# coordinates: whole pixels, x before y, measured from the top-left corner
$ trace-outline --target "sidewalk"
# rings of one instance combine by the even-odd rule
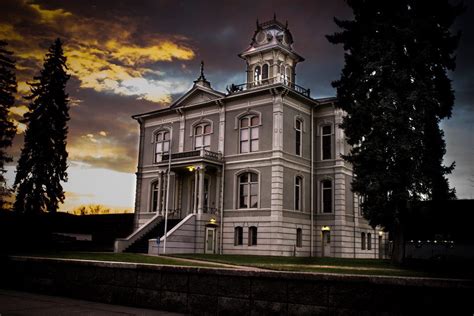
[[[105,304],[74,299],[20,292],[0,289],[0,316],[15,315],[62,315],[66,316],[79,315],[92,315],[96,316],[115,315],[119,316],[129,315],[152,316],[152,315],[169,316],[183,315],[175,313],[114,305]]]

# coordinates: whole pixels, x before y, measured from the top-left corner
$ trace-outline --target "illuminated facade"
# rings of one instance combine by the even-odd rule
[[[339,125],[344,113],[334,107],[335,98],[312,99],[309,90],[296,85],[296,65],[304,60],[293,48],[293,38],[286,25],[274,20],[259,24],[249,47],[239,55],[246,63],[247,83],[229,86],[226,93],[214,90],[206,79],[203,70],[191,89],[167,108],[134,116],[140,126],[139,158],[137,176],[135,216],[135,233],[126,240],[116,242],[116,252],[125,250],[136,241],[147,236],[162,223],[167,209],[169,218],[180,220],[166,236],[166,253],[205,253],[318,256],[372,258],[380,257],[383,250],[384,238],[363,219],[359,212],[358,199],[350,190],[352,168],[340,157],[349,149]],[[147,250],[151,253],[164,252],[163,236],[159,245],[152,237]]]

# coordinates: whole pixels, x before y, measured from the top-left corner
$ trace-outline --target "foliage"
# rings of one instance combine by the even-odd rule
[[[6,201],[11,192],[6,185],[6,181],[4,177],[5,169],[5,163],[11,162],[12,158],[6,153],[6,148],[10,147],[16,132],[16,128],[12,121],[8,120],[9,110],[15,103],[15,95],[17,91],[17,85],[15,71],[15,62],[12,58],[13,53],[6,49],[7,43],[0,40],[0,210],[8,207]]]
[[[363,213],[372,226],[381,225],[395,235],[400,237],[404,221],[411,202],[424,199],[441,200],[455,197],[454,189],[450,189],[446,176],[455,166],[443,166],[442,161],[446,150],[442,131],[439,127],[440,120],[451,116],[455,96],[446,72],[455,68],[454,54],[460,35],[451,34],[450,27],[463,8],[459,5],[451,5],[448,0],[438,1],[406,0],[394,1],[361,0],[347,0],[348,5],[353,9],[354,21],[334,20],[343,32],[328,36],[330,43],[343,44],[345,52],[345,65],[340,79],[334,82],[340,107],[347,113],[342,125],[352,150],[344,158],[352,164],[355,176],[352,185],[353,191],[361,196]]]
[[[25,213],[56,212],[58,208],[58,203],[62,203],[65,197],[61,181],[67,181],[67,160],[66,141],[68,129],[67,124],[69,117],[68,96],[65,91],[66,84],[70,76],[66,72],[66,58],[63,53],[62,43],[58,38],[50,47],[45,59],[43,68],[39,76],[34,77],[34,82],[30,84],[31,88],[31,95],[26,98],[30,100],[29,111],[24,116],[23,122],[27,125],[24,144],[18,164],[16,177],[14,186],[17,191],[14,207],[16,211]]]

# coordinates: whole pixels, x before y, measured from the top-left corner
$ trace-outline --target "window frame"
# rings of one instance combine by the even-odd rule
[[[334,213],[334,199],[333,180],[328,178],[320,181],[320,191],[321,203],[320,205],[321,209],[320,213],[325,214],[330,214]],[[330,203],[328,204],[326,203],[325,198],[325,193],[326,189],[330,191]],[[330,212],[326,212],[325,209],[325,205],[330,205]],[[324,184],[329,182],[330,183],[330,187],[325,187]]]
[[[260,149],[260,137],[261,115],[258,113],[250,113],[239,117],[238,121],[239,137],[238,146],[239,146],[238,150],[239,154],[246,154],[254,152],[258,152]],[[242,151],[242,146],[243,142],[248,142],[248,147],[247,151]],[[252,134],[253,129],[257,131],[258,137],[256,138],[252,138],[253,132]],[[244,140],[242,139],[243,131],[246,131],[247,135],[247,139]],[[248,125],[243,127],[242,128],[242,123],[244,120],[248,120]],[[253,150],[253,146],[252,145],[253,141],[257,141],[257,148]],[[253,118],[257,118],[258,122],[253,126],[252,123]]]
[[[151,203],[149,210],[149,213],[155,213],[157,212],[158,204],[158,195],[159,191],[158,184],[159,182],[157,178],[156,180],[152,181],[151,184],[150,191],[151,195],[151,199],[150,203]]]
[[[361,250],[366,250],[366,236],[365,232],[361,232]]]
[[[297,228],[296,233],[296,246],[297,248],[301,248],[303,245],[303,243],[302,228]]]
[[[213,132],[212,123],[207,121],[205,121],[194,124],[193,125],[192,133],[193,137],[193,146],[194,150],[200,150],[202,149],[210,151],[211,147],[212,137]],[[202,137],[202,146],[198,147],[197,148],[196,141],[197,137]],[[206,136],[209,136],[209,145],[205,146],[204,143]],[[198,135],[196,133],[197,128],[201,127],[202,133]],[[209,132],[205,133],[205,129],[208,125],[209,127]]]
[[[242,246],[243,244],[243,227],[241,226],[237,226],[235,227],[234,228],[234,246]]]
[[[296,175],[294,179],[294,210],[296,211],[300,211],[302,212],[304,208],[303,205],[303,186],[304,180],[303,176],[299,175]],[[297,206],[297,196],[299,200]],[[300,183],[298,185],[298,181],[299,179]]]
[[[171,151],[171,130],[169,129],[159,129],[153,133],[154,155],[154,160],[153,158],[154,163],[158,163],[163,161],[161,157],[165,154],[169,154]],[[168,143],[168,151],[163,151],[164,145],[166,143]],[[160,144],[161,144],[162,151],[158,152],[157,148],[159,143]],[[158,140],[159,136],[159,135],[163,135],[162,140]],[[168,135],[168,139],[165,139],[165,135]],[[160,157],[160,159],[157,158]]]
[[[366,236],[367,240],[367,250],[372,250],[372,235],[371,233],[367,233],[366,235],[367,237]]]
[[[258,227],[256,226],[249,226],[248,233],[248,246],[257,246],[258,244]]]
[[[294,127],[295,131],[295,146],[296,144],[295,151],[295,155],[301,157],[303,156],[303,136],[304,126],[304,122],[301,118],[297,117],[295,119],[295,123]],[[299,129],[298,126],[298,122],[299,124]]]
[[[333,156],[333,125],[331,124],[325,124],[320,126],[321,155],[321,159],[322,161],[326,160],[330,160],[334,159]],[[329,153],[329,158],[324,154],[328,152],[326,152],[325,149],[325,140],[329,141],[329,149],[328,155]],[[325,128],[326,128],[329,127],[330,131],[328,134],[323,132]]]
[[[256,65],[253,70],[253,80],[254,86],[261,84],[262,80],[262,67],[260,65]]]
[[[237,180],[236,178],[237,190],[236,209],[242,210],[257,209],[260,207],[260,173],[253,170],[246,170],[237,174],[236,173]],[[251,203],[252,197],[251,191],[252,185],[256,185],[257,189],[256,199],[257,205],[256,207],[251,207]],[[247,195],[242,195],[246,197],[247,203],[247,207],[241,207],[241,200],[242,198],[241,193],[245,192],[245,189],[241,190],[242,186],[247,186]],[[241,182],[241,177],[247,174],[247,182]],[[257,175],[257,181],[252,181],[252,174]]]

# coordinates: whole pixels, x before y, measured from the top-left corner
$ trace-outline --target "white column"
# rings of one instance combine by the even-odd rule
[[[158,174],[158,186],[157,203],[156,210],[153,211],[157,211],[155,212],[160,213],[161,209],[161,202],[162,184],[163,186],[162,178],[162,174],[160,171]]]
[[[182,116],[181,114],[180,120],[179,139],[178,152],[183,152],[184,150],[185,129],[185,118],[184,113]]]
[[[204,191],[204,167],[200,167],[199,170],[199,188],[198,192],[199,196],[198,203],[198,214],[202,214],[203,212]]]
[[[196,214],[197,212],[197,207],[198,189],[198,180],[199,174],[197,168],[195,171],[194,188],[193,208],[193,214]]]

